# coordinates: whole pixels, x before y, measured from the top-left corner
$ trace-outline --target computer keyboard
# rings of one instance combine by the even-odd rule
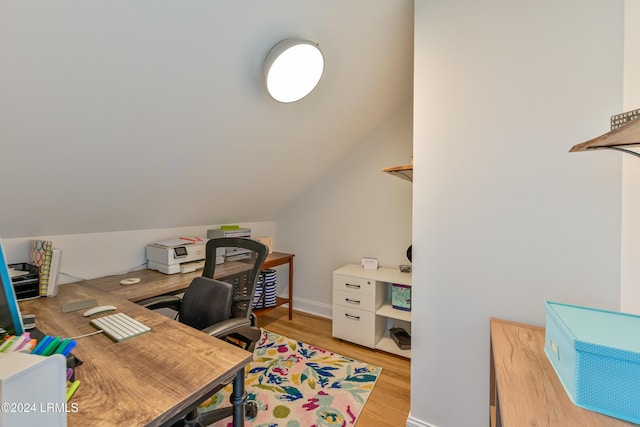
[[[150,331],[151,328],[134,319],[123,313],[112,314],[90,320],[90,324],[97,328],[102,330],[108,337],[117,342],[120,342],[127,339],[141,334]]]

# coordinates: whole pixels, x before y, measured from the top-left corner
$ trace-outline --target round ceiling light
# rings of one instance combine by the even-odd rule
[[[317,44],[310,41],[298,39],[285,39],[278,43],[269,51],[264,64],[264,74],[266,86],[269,93],[274,99],[280,102],[287,103],[298,101],[310,93],[318,83],[324,70],[324,58]]]

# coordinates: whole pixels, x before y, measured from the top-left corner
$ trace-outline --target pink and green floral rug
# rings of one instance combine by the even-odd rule
[[[255,350],[254,359],[246,368],[246,391],[248,395],[247,401],[255,401],[258,407],[258,415],[253,419],[246,417],[245,427],[345,427],[354,425],[363,407],[381,372],[381,368],[263,330],[262,338]],[[230,405],[229,398],[232,386],[231,384],[202,405],[201,410],[205,411]],[[211,425],[217,427],[231,427],[231,417]]]

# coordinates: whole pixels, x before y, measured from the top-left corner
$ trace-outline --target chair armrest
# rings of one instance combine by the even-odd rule
[[[239,330],[246,327],[251,326],[251,322],[245,318],[234,318],[225,320],[216,324],[203,329],[202,331],[212,336],[217,337],[222,337],[238,331]]]
[[[153,297],[143,300],[137,302],[137,304],[149,309],[154,310],[161,308],[170,308],[179,311],[182,302],[182,298],[177,296],[171,295],[166,295],[162,296]]]

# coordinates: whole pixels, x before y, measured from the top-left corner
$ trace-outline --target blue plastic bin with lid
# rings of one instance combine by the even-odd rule
[[[630,314],[546,301],[545,305],[546,317],[545,352],[570,398],[573,403],[583,408],[634,423],[640,423],[640,316]]]

